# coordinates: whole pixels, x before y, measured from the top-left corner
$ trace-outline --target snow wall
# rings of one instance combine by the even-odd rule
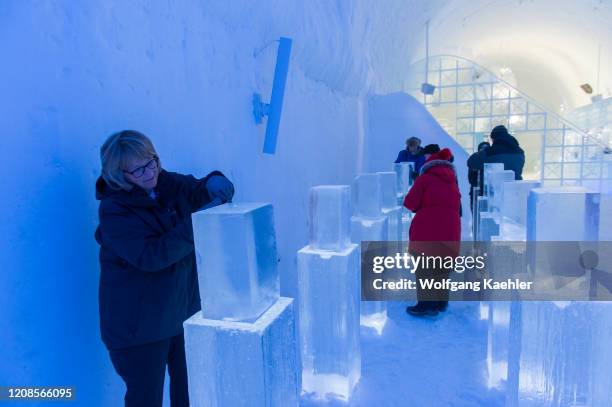
[[[184,1],[172,2],[93,0],[85,2],[43,0],[0,2],[1,93],[0,142],[2,191],[0,233],[0,343],[3,347],[0,380],[3,385],[76,385],[78,405],[122,405],[123,385],[113,369],[99,335],[97,293],[99,270],[94,232],[97,222],[97,203],[94,199],[94,183],[100,171],[98,151],[107,135],[122,129],[138,129],[151,137],[166,169],[201,176],[214,169],[222,170],[237,186],[236,200],[274,203],[283,295],[296,296],[295,254],[307,241],[308,188],[320,184],[346,184],[369,165],[364,145],[368,137],[369,97],[404,89],[407,67],[418,42],[422,41],[423,23],[442,2],[390,1],[373,9],[370,2],[312,2],[279,0],[227,2]],[[264,127],[253,124],[251,98],[256,91],[269,98],[276,54],[275,40],[284,35],[294,40],[276,156],[261,154]],[[390,147],[382,169],[386,171],[406,138],[402,127],[397,140],[387,140]]]
[[[366,139],[364,145],[364,160],[365,172],[382,171],[391,171],[393,162],[406,139],[413,136],[418,137],[422,140],[422,146],[429,144],[438,144],[441,148],[448,147],[452,152],[455,158],[454,162],[462,198],[462,239],[470,238],[471,213],[469,203],[469,194],[468,169],[466,163],[469,155],[440,125],[424,106],[416,99],[410,95],[402,92],[396,92],[384,95],[372,95],[368,101],[368,106]]]

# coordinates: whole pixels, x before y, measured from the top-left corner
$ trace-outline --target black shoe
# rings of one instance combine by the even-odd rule
[[[436,310],[439,312],[443,312],[447,311],[448,307],[448,302],[439,302],[437,305]]]
[[[434,309],[424,306],[423,305],[418,303],[417,305],[407,307],[406,312],[411,315],[416,316],[436,316],[438,313],[438,311]]]

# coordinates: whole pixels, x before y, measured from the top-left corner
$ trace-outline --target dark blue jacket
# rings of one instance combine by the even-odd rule
[[[505,170],[514,170],[516,180],[522,180],[522,173],[525,161],[524,151],[520,147],[518,142],[512,135],[506,134],[497,136],[493,140],[492,146],[472,154],[468,159],[467,164],[470,170],[477,171],[481,171],[481,184],[482,182],[482,171],[485,163],[503,163]],[[473,181],[473,176],[470,180]]]
[[[412,154],[406,149],[399,151],[397,158],[396,157],[395,163],[408,162],[414,162],[415,166],[415,172],[418,174],[422,165],[423,165],[425,161],[425,157],[420,151],[416,154]]]
[[[96,197],[99,201],[99,225],[94,236],[100,245],[99,259],[100,263],[99,302],[100,324],[102,340],[108,349],[117,349],[152,342],[180,334],[183,322],[200,309],[200,298],[195,261],[191,215],[211,200],[205,187],[208,176],[224,174],[216,171],[202,179],[161,170],[156,188],[157,200],[152,199],[143,189],[136,187],[129,191],[111,189],[101,177],[96,182]]]

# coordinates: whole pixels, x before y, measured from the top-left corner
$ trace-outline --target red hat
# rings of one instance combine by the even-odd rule
[[[427,162],[434,160],[441,160],[450,161],[450,160],[453,156],[449,148],[443,148],[443,149],[436,153],[430,155],[426,161]]]

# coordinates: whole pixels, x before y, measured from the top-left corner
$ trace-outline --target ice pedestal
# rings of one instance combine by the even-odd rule
[[[536,302],[525,301],[513,303],[511,307],[509,361],[506,407],[563,406],[608,406],[612,400],[612,377],[609,373],[612,360],[609,344],[612,339],[612,303],[604,302]]]
[[[347,401],[361,374],[361,366],[359,332],[360,304],[360,255],[359,246],[350,242],[350,214],[347,210],[350,206],[348,186],[325,186],[312,188],[310,192],[311,202],[309,221],[311,225],[323,225],[319,228],[310,228],[310,244],[299,251],[297,256],[298,268],[299,309],[302,366],[302,389],[304,393],[314,393],[316,398],[323,398],[327,395],[333,395]],[[321,229],[326,227],[326,223],[333,225],[333,233],[320,233]],[[336,250],[323,250],[319,248],[332,248]]]
[[[344,400],[348,400],[354,387],[359,380],[361,373],[361,365],[359,331],[360,327],[360,288],[359,249],[357,245],[351,244],[342,252],[314,250],[308,246],[298,251],[298,277],[300,314],[300,327],[302,370],[302,392],[307,393],[314,393],[316,398],[323,398],[327,395],[334,395]]]
[[[394,163],[393,166],[394,171],[397,175],[396,179],[397,191],[397,199],[398,205],[402,205],[404,198],[408,192],[412,184],[412,181],[410,175],[414,170],[414,163],[410,162],[405,162],[401,163]]]
[[[501,214],[501,231],[500,235],[502,240],[513,241],[526,241],[527,204],[529,193],[532,189],[540,187],[540,182],[536,181],[522,180],[516,181],[507,181],[503,183],[502,192],[501,206],[500,210]]]
[[[541,187],[539,181],[522,180],[503,182],[503,188],[501,210],[503,216],[522,225],[526,225],[527,217],[527,205],[529,193],[532,189]]]
[[[612,194],[608,193],[602,193],[600,197],[600,205],[599,228],[599,241],[612,241]]]
[[[353,189],[354,205],[354,216],[351,217],[351,239],[353,243],[359,244],[363,241],[383,241],[387,240],[388,232],[388,218],[382,214],[382,191],[378,174],[362,174],[356,177],[352,185]],[[374,329],[380,334],[385,326],[387,319],[387,310],[385,302],[375,301],[361,301],[361,325]]]
[[[382,214],[388,218],[388,234],[386,240],[391,241],[402,241],[402,222],[403,208],[397,204],[397,192],[396,181],[397,177],[395,172],[379,172],[378,174],[381,187],[382,200],[381,209]]]
[[[185,344],[191,406],[298,406],[299,372],[296,354],[297,350],[293,300],[279,297],[279,283],[277,267],[277,258],[272,205],[259,203],[224,204],[192,214],[192,218],[202,310],[184,322]]]
[[[510,170],[494,170],[487,173],[486,195],[489,201],[489,211],[494,212],[500,212],[503,204],[503,191],[504,183],[508,181],[514,181],[515,177],[514,171]]]
[[[500,234],[500,220],[499,216],[493,213],[489,212],[481,212],[479,216],[479,241],[491,241]]]
[[[293,299],[281,297],[253,323],[204,319],[200,311],[184,322],[184,330],[190,401],[192,407],[214,406],[275,406],[282,407],[299,405],[299,367],[297,362]]]
[[[350,235],[350,219],[351,215],[350,188],[348,185],[330,185],[326,186],[318,186],[311,188],[310,194],[309,237],[309,244],[312,249],[323,250],[342,251],[351,244]]]
[[[401,219],[402,224],[401,229],[401,239],[404,243],[405,242],[409,240],[409,231],[412,219],[412,214],[410,213],[406,213],[404,212]]]
[[[352,193],[353,215],[361,217],[380,217],[383,206],[383,192],[381,186],[379,174],[374,173],[370,173],[366,174],[361,174],[356,177],[353,182],[351,191]]]
[[[491,172],[498,171],[504,171],[504,163],[484,163],[483,166],[483,186],[482,184],[483,190],[483,196],[488,196],[489,194],[488,188],[489,182],[489,177]]]
[[[599,193],[592,192],[582,187],[549,187],[532,189],[529,194],[527,216],[527,240],[532,241],[592,241],[598,239],[599,213]]]
[[[239,204],[225,204],[192,214],[192,220],[203,318],[245,321],[253,321],[265,312],[279,297],[279,281],[277,267],[277,256],[272,205],[261,203],[243,203]]]
[[[513,171],[509,170],[503,170],[503,164],[497,163],[486,163],[484,169],[484,195],[477,198],[477,213],[476,220],[478,223],[477,231],[478,235],[477,240],[485,241],[499,239],[501,234],[502,218],[501,209],[503,201],[503,187],[505,182],[514,180],[515,176]]]
[[[489,301],[487,315],[488,321],[487,356],[488,384],[489,388],[501,388],[507,379],[507,372],[509,337],[510,311],[511,303],[506,301]]]

